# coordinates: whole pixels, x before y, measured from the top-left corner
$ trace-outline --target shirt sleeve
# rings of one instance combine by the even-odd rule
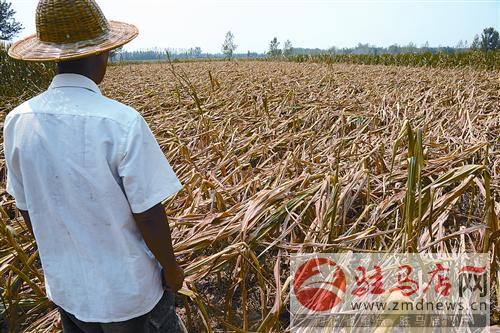
[[[6,190],[11,196],[15,198],[15,204],[18,209],[27,211],[28,209],[26,201],[25,193],[21,174],[18,151],[12,145],[13,138],[11,137],[14,135],[6,125],[3,132],[4,140],[4,150],[7,172],[6,186]]]
[[[15,198],[15,203],[17,208],[21,210],[27,211],[28,210],[25,197],[24,188],[22,182],[15,176],[13,171],[11,171],[12,167],[7,166],[7,183],[6,190],[11,196]]]
[[[183,186],[172,169],[149,127],[142,116],[139,115],[131,126],[125,142],[124,155],[119,165],[118,170],[130,206],[133,213],[140,213],[145,211],[181,190]]]

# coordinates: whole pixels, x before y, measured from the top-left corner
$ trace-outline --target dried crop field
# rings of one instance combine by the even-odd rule
[[[134,107],[143,114],[184,186],[183,190],[166,202],[176,249],[188,276],[187,289],[182,289],[179,310],[191,331],[286,331],[289,288],[288,261],[290,253],[321,251],[422,251],[426,252],[491,251],[497,254],[500,176],[500,81],[498,72],[467,69],[446,69],[306,63],[234,61],[148,64],[111,66],[102,88],[105,94]],[[12,325],[21,323],[30,330],[51,331],[57,326],[57,315],[43,297],[43,286],[36,253],[23,225],[13,217],[13,202],[4,191],[2,205],[5,210],[1,228],[0,285],[8,321]],[[498,312],[492,311],[492,321],[498,320]],[[499,257],[495,254],[492,258],[494,269]]]

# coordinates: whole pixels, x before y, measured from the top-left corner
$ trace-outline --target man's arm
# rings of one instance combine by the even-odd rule
[[[33,237],[34,238],[35,238],[29,214],[29,212],[24,210],[19,210],[30,232]]]
[[[166,214],[162,204],[160,203],[141,213],[134,213],[133,216],[146,244],[164,269],[164,278],[167,285],[175,292],[181,288],[184,280],[184,273],[181,267],[177,264],[174,253],[171,238],[171,234]]]

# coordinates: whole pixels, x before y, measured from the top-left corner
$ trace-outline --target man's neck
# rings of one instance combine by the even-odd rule
[[[107,61],[108,57],[108,53],[103,53],[105,54],[96,55],[77,59],[58,62],[56,66],[56,74],[77,74],[82,75],[90,79],[96,83],[96,84],[100,84],[104,77],[106,70]]]

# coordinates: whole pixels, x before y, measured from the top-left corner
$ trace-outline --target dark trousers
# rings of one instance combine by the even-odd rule
[[[160,301],[149,313],[126,321],[109,323],[98,323],[84,322],[79,320],[73,315],[59,308],[63,330],[64,333],[168,333],[175,333],[182,332],[178,317],[175,312],[175,296],[173,292],[166,290]]]

